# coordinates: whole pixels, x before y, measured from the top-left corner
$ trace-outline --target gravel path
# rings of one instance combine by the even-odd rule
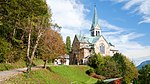
[[[21,74],[26,71],[27,68],[20,68],[18,69],[11,70],[5,71],[0,71],[0,84],[4,81],[10,79],[10,78],[15,76],[19,74]],[[42,66],[36,66],[31,68],[33,69],[31,70],[36,70],[42,68]]]

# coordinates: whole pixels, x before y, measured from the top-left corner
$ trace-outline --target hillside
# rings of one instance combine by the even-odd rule
[[[150,60],[145,60],[147,61],[143,61],[139,66],[138,64],[137,68],[140,69],[144,66],[148,64],[150,64]]]
[[[52,67],[46,70],[42,69],[36,71],[32,71],[31,74],[30,78],[26,78],[26,74],[19,75],[4,82],[4,84],[13,84],[11,83],[20,84],[38,84],[36,83],[41,84],[71,84],[69,83],[76,84],[92,84],[96,82],[97,80],[93,78],[92,78],[85,74],[85,71],[90,68],[86,66],[50,66]]]

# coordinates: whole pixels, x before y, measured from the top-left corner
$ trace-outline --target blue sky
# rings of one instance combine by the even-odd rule
[[[150,5],[150,0],[47,0],[47,2],[52,11],[53,16],[52,17],[54,23],[58,23],[61,27],[62,25],[61,33],[63,37],[64,41],[65,41],[66,36],[70,36],[73,41],[73,39],[75,34],[79,34],[79,32],[80,32],[85,35],[89,35],[90,34],[89,30],[91,26],[92,18],[93,18],[94,4],[96,5],[98,15],[99,19],[99,23],[101,27],[102,31],[102,35],[110,42],[115,45],[118,50],[129,58],[137,65],[143,61],[146,60],[150,59],[150,33],[149,35],[150,29],[150,8],[149,3]]]

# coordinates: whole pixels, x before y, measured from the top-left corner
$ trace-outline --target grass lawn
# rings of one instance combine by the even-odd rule
[[[93,84],[98,80],[96,79],[95,79],[86,75],[85,71],[89,69],[89,67],[87,66],[51,66],[50,68],[45,70],[46,69],[42,69],[34,71],[31,72],[30,78],[26,78],[26,74],[19,75],[4,82],[6,83],[3,84]]]
[[[9,70],[13,69],[26,67],[26,65],[25,61],[21,60],[17,61],[19,62],[11,63],[0,63],[0,71]],[[39,59],[35,59],[33,62],[37,65],[43,65],[45,63],[43,61]]]

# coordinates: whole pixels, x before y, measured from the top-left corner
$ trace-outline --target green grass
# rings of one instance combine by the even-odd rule
[[[98,80],[93,78],[92,78],[85,74],[85,71],[90,68],[86,66],[50,66],[52,67],[48,70],[49,69],[42,69],[34,71],[31,72],[30,78],[26,78],[25,74],[19,75],[9,80],[5,81],[5,83],[3,84],[72,84],[70,83],[75,84],[93,84]]]
[[[21,60],[17,61],[19,62],[11,63],[0,63],[0,71],[2,71],[14,69],[26,67],[26,65],[25,61]],[[45,63],[43,61],[39,59],[35,59],[33,62],[37,65],[43,65]]]

